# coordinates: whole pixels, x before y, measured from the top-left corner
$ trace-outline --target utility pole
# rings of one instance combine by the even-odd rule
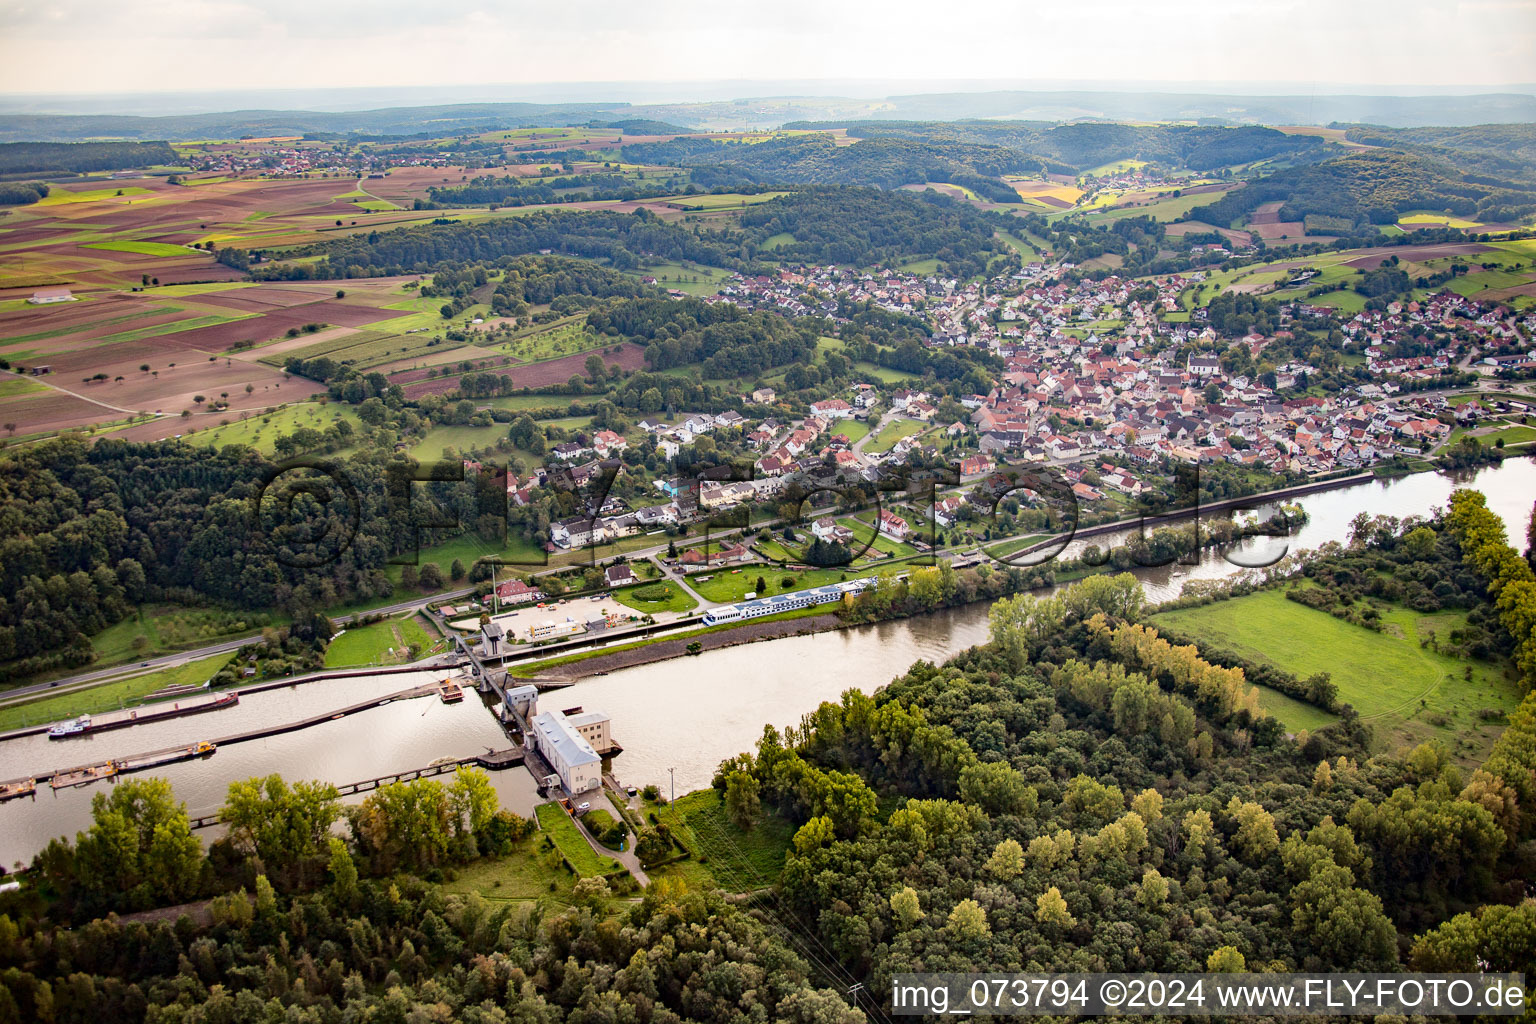
[[[675,768],[668,768],[669,776],[671,779],[671,795],[669,803],[675,803]]]

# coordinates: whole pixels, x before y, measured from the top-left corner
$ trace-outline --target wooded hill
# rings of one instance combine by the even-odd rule
[[[1444,211],[1455,216],[1489,218],[1536,207],[1536,187],[1493,185],[1461,173],[1444,161],[1387,150],[1369,150],[1320,164],[1286,169],[1252,181],[1211,204],[1194,208],[1185,218],[1226,226],[1266,202],[1283,201],[1281,220],[1298,221],[1311,214],[1344,219],[1356,226],[1394,223],[1400,214],[1421,209]]]
[[[85,172],[149,167],[156,165],[175,165],[178,159],[173,149],[164,141],[154,142],[99,142],[77,143],[23,142],[0,144],[0,174],[37,174],[55,172]]]
[[[906,122],[864,121],[860,122],[806,122],[786,127],[821,128],[845,127],[849,135],[868,140],[902,138],[940,146],[964,145],[1003,148],[1016,154],[1034,170],[1043,163],[1052,173],[1078,173],[1121,160],[1133,159],[1204,171],[1282,157],[1292,160],[1316,160],[1338,150],[1317,137],[1289,134],[1261,126],[1227,127],[1175,125],[1136,125],[1098,122],[1057,124],[1019,121]]]

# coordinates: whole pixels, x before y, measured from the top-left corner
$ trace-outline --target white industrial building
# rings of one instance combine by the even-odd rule
[[[550,764],[568,794],[576,794],[601,787],[601,758],[573,721],[560,711],[539,713],[531,719],[528,738],[536,751]],[[578,718],[584,719],[590,716],[584,714]]]

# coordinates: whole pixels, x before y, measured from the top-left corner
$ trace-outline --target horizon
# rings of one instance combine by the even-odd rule
[[[919,4],[791,5],[769,24],[750,12],[707,8],[693,0],[672,0],[645,15],[588,2],[553,11],[528,11],[458,3],[422,11],[408,4],[251,5],[240,0],[214,0],[191,7],[162,0],[121,12],[67,0],[44,9],[12,1],[0,16],[0,95],[73,96],[186,93],[187,81],[218,67],[221,78],[248,83],[234,93],[348,89],[357,81],[376,82],[361,89],[517,89],[535,93],[609,83],[639,86],[764,82],[908,83],[918,92],[926,82],[1079,82],[1085,66],[1113,68],[1128,87],[1219,83],[1221,92],[1266,95],[1361,89],[1400,89],[1375,83],[1417,78],[1420,91],[1499,91],[1523,84],[1536,43],[1536,7],[1485,0],[1459,4],[1422,0],[1406,5],[1377,0],[1343,6],[1304,0],[1280,7],[1252,2],[1229,6],[1216,16],[1183,0],[1151,10],[1129,0],[1089,0],[1068,10],[1031,11],[1026,23],[1011,6],[989,0],[960,18],[937,21]],[[973,78],[977,68],[1028,69],[1026,78]],[[572,69],[601,68],[612,76],[577,76]],[[1243,42],[1262,40],[1265,52],[1259,60]],[[1176,51],[1180,77],[1170,77],[1168,55]]]

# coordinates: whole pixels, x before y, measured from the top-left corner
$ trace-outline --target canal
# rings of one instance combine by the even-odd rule
[[[921,659],[937,662],[986,639],[987,605],[975,605],[905,620],[721,649],[701,655],[620,670],[550,694],[540,702],[546,708],[582,707],[611,714],[615,739],[626,749],[613,762],[613,771],[625,784],[675,786],[679,794],[708,785],[716,765],[725,757],[752,748],[766,724],[792,725],[818,704],[854,686],[871,693]],[[444,705],[435,697],[399,701],[300,731],[221,748],[212,758],[158,768],[193,814],[217,810],[231,781],[276,772],[290,780],[319,779],[344,783],[422,767],[439,758],[466,756],[509,745],[495,718],[470,693],[462,704]],[[0,780],[211,738],[334,710],[433,680],[432,672],[324,681],[247,695],[236,708],[61,742],[39,736],[0,743]],[[1305,497],[1309,522],[1288,542],[1291,551],[1346,539],[1355,514],[1426,515],[1460,486],[1483,490],[1517,547],[1524,547],[1525,526],[1536,494],[1536,461],[1513,458],[1502,465],[1460,474],[1421,474],[1389,481],[1373,481]],[[55,836],[70,835],[89,825],[91,796],[111,783],[53,791],[44,786],[37,796],[0,805],[0,863],[24,862]],[[1137,569],[1151,602],[1174,598],[1188,580],[1221,578],[1243,570],[1219,554],[1206,551],[1198,565]],[[527,814],[536,799],[531,775],[523,768],[490,773],[506,808]],[[1274,540],[1260,539],[1245,544],[1232,556],[1250,563],[1275,554]],[[1103,548],[1118,542],[1112,535],[1092,539]]]

